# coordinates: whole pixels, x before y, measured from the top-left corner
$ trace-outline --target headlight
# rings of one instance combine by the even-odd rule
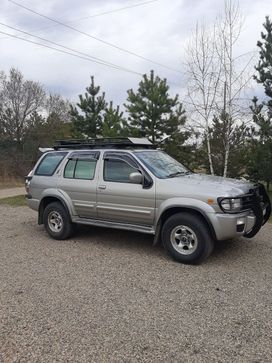
[[[219,198],[218,202],[221,209],[225,212],[233,213],[241,211],[242,205],[242,199],[240,198]]]

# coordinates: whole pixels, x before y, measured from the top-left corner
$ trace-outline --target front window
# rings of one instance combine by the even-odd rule
[[[132,173],[138,170],[136,169],[123,160],[119,159],[108,159],[104,160],[104,179],[105,181],[118,182],[124,182],[129,183],[131,182],[129,177],[131,173]]]
[[[136,151],[135,154],[154,175],[159,178],[168,178],[183,175],[190,173],[188,169],[187,169],[180,163],[164,152],[162,151],[155,150],[153,151]]]

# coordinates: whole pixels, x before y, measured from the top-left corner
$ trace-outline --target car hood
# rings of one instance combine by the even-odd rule
[[[215,194],[218,196],[235,196],[243,194],[248,193],[251,188],[254,187],[254,184],[250,182],[242,180],[202,174],[196,174],[192,173],[192,174],[185,175],[167,179],[166,179],[175,189],[175,185],[178,189],[182,186],[186,188],[196,188],[200,195],[205,192]]]

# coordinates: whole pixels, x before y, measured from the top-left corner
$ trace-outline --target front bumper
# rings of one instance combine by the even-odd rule
[[[217,213],[211,216],[210,216],[214,229],[217,240],[225,240],[234,238],[240,236],[242,236],[251,231],[255,224],[256,220],[255,216],[251,215],[247,212],[248,213],[230,214],[221,214]]]
[[[255,236],[261,228],[268,220],[271,214],[271,203],[263,185],[259,183],[258,187],[249,194],[243,197],[248,204],[245,204],[247,210],[240,213],[226,214],[217,213],[211,216],[212,223],[215,231],[216,237],[219,240],[229,239],[233,238],[237,236],[244,236],[248,238],[251,238]]]

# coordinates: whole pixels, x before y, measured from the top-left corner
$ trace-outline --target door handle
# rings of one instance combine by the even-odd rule
[[[98,189],[103,189],[101,190],[106,189],[106,185],[100,185],[99,184]]]

